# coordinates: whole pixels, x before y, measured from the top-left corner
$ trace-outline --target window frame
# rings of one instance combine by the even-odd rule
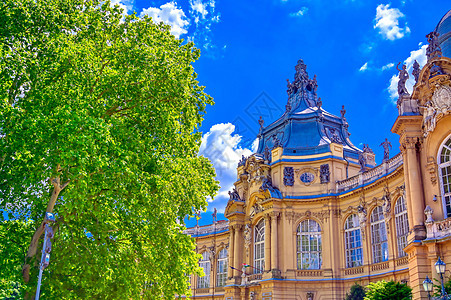
[[[263,273],[265,264],[265,221],[266,220],[262,219],[254,225],[254,245],[253,260],[254,266],[253,271],[254,269],[254,274],[259,274]]]
[[[298,223],[296,234],[296,268],[299,270],[320,270],[322,267],[322,234],[321,225],[316,220],[312,219],[306,219]],[[310,231],[316,227],[317,231]],[[303,231],[303,228],[307,228],[308,231]],[[311,248],[316,246],[316,250]],[[308,224],[304,227],[303,224]],[[308,263],[304,262],[308,260]],[[306,263],[309,266],[305,266]],[[310,223],[314,222],[314,224]]]
[[[398,257],[404,257],[408,254],[403,250],[407,245],[407,239],[409,231],[409,227],[408,216],[406,201],[403,195],[396,200],[394,209],[395,221],[396,234],[397,246],[397,252]]]
[[[203,269],[205,276],[198,276],[197,285],[197,289],[208,288],[210,287],[211,265],[210,256],[208,252],[205,250],[202,254],[202,258],[199,262],[199,266]]]
[[[355,213],[348,216],[345,221],[344,226],[344,237],[345,253],[346,267],[349,268],[358,267],[363,265],[363,248],[362,229],[361,231],[359,216]],[[349,220],[353,220],[354,225],[350,224]],[[352,257],[356,257],[355,261]],[[354,232],[359,233],[354,235]],[[352,247],[353,243],[355,245]],[[359,257],[361,259],[357,259]]]
[[[448,192],[445,192],[445,187],[443,177],[443,170],[446,169],[449,176],[451,176],[451,135],[448,135],[441,144],[437,153],[437,160],[438,171],[440,186],[440,191],[442,194],[442,200],[443,218],[445,219],[451,217],[451,180],[449,180],[448,187]],[[442,154],[444,147],[449,151],[447,155],[449,160],[441,163],[441,158]]]
[[[228,263],[228,251],[225,247],[219,251],[218,255],[216,273],[216,286],[218,287],[224,287],[227,279]]]
[[[371,213],[370,221],[371,241],[372,246],[371,249],[372,255],[372,259],[373,263],[379,263],[384,262],[389,260],[388,238],[385,221],[383,206],[375,206]],[[374,221],[375,213],[379,214],[378,215],[378,219]],[[375,241],[376,238],[380,238],[380,241]],[[380,251],[380,256],[375,252]],[[385,240],[381,239],[385,236]],[[384,254],[385,251],[386,257]]]

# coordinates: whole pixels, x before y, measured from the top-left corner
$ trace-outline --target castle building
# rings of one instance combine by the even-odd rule
[[[413,290],[413,299],[428,299],[421,285],[426,276],[438,278],[434,265],[439,257],[451,267],[451,57],[451,10],[441,20],[434,31],[428,35],[427,64],[421,68],[415,63],[412,75],[416,82],[410,95],[405,86],[408,75],[405,66],[400,70],[398,88],[399,98],[397,104],[399,114],[391,130],[399,136],[401,152],[390,158],[390,143],[386,140],[383,144],[385,152],[382,164],[376,166],[374,154],[367,144],[361,150],[353,145],[349,137],[345,108],[338,117],[323,109],[321,100],[317,95],[316,77],[310,78],[303,60],[298,60],[294,81],[288,82],[286,111],[280,118],[267,126],[260,122],[259,145],[256,153],[240,161],[237,168],[237,180],[225,210],[226,221],[219,221],[207,226],[196,226],[185,231],[197,241],[197,251],[203,256],[199,263],[205,274],[203,277],[191,276],[192,299],[243,299],[297,299],[301,300],[343,299],[354,282],[363,285],[384,279],[407,283]]]

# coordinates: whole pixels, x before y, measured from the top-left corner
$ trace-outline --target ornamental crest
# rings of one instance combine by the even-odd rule
[[[424,135],[425,137],[431,132],[435,129],[437,119],[442,115],[448,114],[451,109],[451,87],[446,85],[439,85],[437,84],[431,100],[427,102],[423,108],[423,121]]]

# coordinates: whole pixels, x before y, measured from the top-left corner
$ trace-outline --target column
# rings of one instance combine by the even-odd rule
[[[233,276],[233,269],[229,267],[235,267],[234,262],[234,255],[235,257],[234,248],[234,234],[235,232],[233,226],[231,226],[233,225],[229,226],[230,235],[229,236],[229,243],[228,260],[228,278],[232,278]]]
[[[270,214],[268,213],[264,215],[265,221],[265,266],[264,270],[269,272],[271,269],[271,237]]]
[[[409,178],[409,185],[410,189],[409,194],[411,202],[413,221],[413,229],[415,233],[415,239],[423,239],[426,237],[426,233],[424,225],[424,206],[422,185],[422,181],[418,159],[415,144],[416,146],[416,138],[406,138],[405,145],[407,150],[406,153],[408,164],[409,167],[407,171]]]
[[[241,248],[242,234],[241,234],[243,225],[237,224],[234,227],[235,234],[234,235],[235,240],[234,245],[234,268],[235,268],[239,269],[235,270],[234,274],[239,277],[241,274],[239,271],[237,271],[241,269],[241,256],[242,258]]]
[[[279,212],[272,212],[271,215],[271,269],[279,269],[278,266],[278,223]]]

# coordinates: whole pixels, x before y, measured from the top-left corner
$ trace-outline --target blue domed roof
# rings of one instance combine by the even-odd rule
[[[451,58],[451,10],[449,10],[442,18],[436,27],[435,31],[439,33],[438,41],[440,45],[442,51],[442,55]]]
[[[294,82],[288,82],[288,99],[285,113],[278,119],[271,124],[264,128],[262,122],[259,137],[259,145],[257,153],[263,154],[266,149],[271,149],[277,146],[283,146],[283,155],[293,156],[318,154],[325,153],[330,151],[330,143],[335,143],[342,144],[345,157],[351,157],[357,159],[361,150],[354,146],[349,139],[348,126],[345,116],[345,112],[344,107],[341,113],[341,117],[333,115],[322,108],[322,100],[316,96],[317,85],[316,76],[309,78],[305,65],[301,59],[295,67],[296,71]]]

